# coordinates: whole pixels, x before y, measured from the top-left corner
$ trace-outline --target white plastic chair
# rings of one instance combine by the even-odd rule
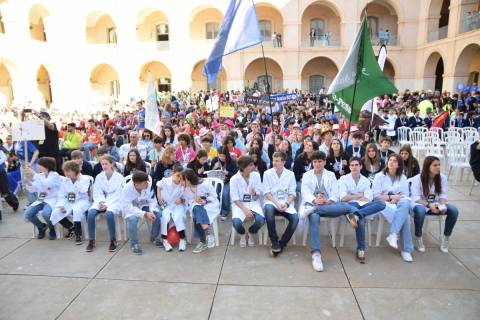
[[[400,145],[408,144],[410,142],[409,137],[410,139],[410,133],[412,132],[411,128],[407,127],[399,127],[397,130]]]
[[[410,136],[411,140],[411,145],[412,151],[417,159],[419,156],[420,152],[425,151],[427,150],[425,138],[426,136],[425,132],[423,132],[419,130],[416,130],[412,131]]]
[[[430,130],[432,132],[436,132],[438,134],[439,142],[440,145],[443,146],[445,145],[445,137],[443,128],[435,127],[431,127]]]
[[[461,176],[459,181],[463,181],[463,170],[470,170],[470,166],[468,158],[469,146],[467,146],[463,143],[453,144],[449,145],[449,152],[450,150],[449,158],[449,164],[448,179],[450,178],[450,174],[454,171],[454,184],[458,183],[458,176],[459,172]]]

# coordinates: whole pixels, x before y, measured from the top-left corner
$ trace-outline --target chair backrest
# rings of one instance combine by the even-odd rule
[[[415,147],[420,147],[424,145],[425,141],[424,142],[425,135],[423,132],[414,130],[414,131],[411,132],[410,137],[412,142],[412,146]]]
[[[218,200],[219,200],[220,208],[222,208],[222,198],[223,193],[224,183],[221,179],[217,178],[205,178],[205,180],[210,182],[214,188],[217,194]]]
[[[444,132],[443,128],[436,127],[432,127],[431,126],[430,131],[438,133],[439,138],[443,143],[444,141]]]
[[[398,131],[399,139],[399,140],[403,142],[408,141],[410,136],[411,128],[407,127],[400,127],[396,130]]]
[[[452,130],[447,130],[449,131],[445,132],[445,141],[447,145],[449,145],[453,143],[459,143],[463,141],[463,138],[459,132]]]
[[[428,132],[428,129],[425,127],[418,127],[414,128],[413,132],[419,132],[424,133]]]

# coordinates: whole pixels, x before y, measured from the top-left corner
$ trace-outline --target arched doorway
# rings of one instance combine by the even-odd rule
[[[341,17],[335,5],[329,1],[317,1],[310,4],[304,11],[302,15],[301,40],[302,47],[321,47],[335,45],[337,46],[341,43],[340,39],[341,29]],[[315,33],[311,33],[313,29]]]
[[[147,87],[148,75],[149,71],[152,76],[156,90],[160,92],[171,92],[171,74],[168,68],[163,64],[157,61],[151,61],[144,64],[141,69],[140,74],[140,81],[141,89],[145,92]]]
[[[169,39],[169,24],[167,16],[163,12],[159,10],[153,9],[146,9],[139,13],[137,21],[137,40],[143,42],[151,42],[168,43]]]
[[[385,75],[389,80],[390,82],[395,83],[395,70],[393,66],[393,65],[387,57],[383,70],[383,71]]]
[[[111,98],[117,98],[120,94],[120,87],[119,78],[117,73],[114,68],[107,64],[100,64],[95,67],[91,73],[90,81],[91,83],[91,95],[96,99],[103,99],[107,100]]]
[[[87,43],[92,44],[117,44],[117,38],[116,29],[114,21],[111,16],[105,13],[101,12],[93,12],[88,14],[86,18],[86,31]]]
[[[469,86],[474,85],[478,85],[478,79],[480,71],[480,45],[475,43],[476,44],[471,44],[465,47],[457,58],[456,63],[454,76],[455,82],[454,84],[456,88],[460,84],[468,85]]]
[[[209,85],[207,82],[207,78],[203,75],[203,71],[206,60],[203,60],[196,63],[192,71],[191,78],[192,82],[192,86],[191,88],[192,92],[203,90],[227,90],[227,75],[225,70],[223,67],[218,74],[215,82]]]
[[[47,37],[45,32],[44,19],[45,17],[49,16],[49,13],[45,7],[36,3],[30,10],[29,15],[29,26],[31,39],[41,41],[47,41]]]
[[[334,62],[330,59],[325,57],[317,57],[308,61],[305,65],[302,70],[301,76],[302,82],[302,90],[308,90],[313,93],[319,93],[322,88],[326,91],[337,74],[338,73],[338,69]]]
[[[428,58],[425,65],[424,76],[424,86],[423,84],[424,89],[428,89],[438,91],[442,91],[443,87],[444,64],[442,56],[437,52],[433,52]]]
[[[194,40],[205,39],[210,40],[214,40],[217,36],[219,32],[220,26],[223,20],[223,16],[222,12],[218,9],[213,7],[203,6],[198,8],[193,11],[190,20],[190,39]]]
[[[379,45],[383,44],[390,45],[399,45],[398,22],[398,14],[395,7],[388,1],[382,0],[375,0],[367,3],[368,23],[368,28],[372,44],[373,45]]]
[[[12,81],[10,73],[7,67],[4,63],[0,62],[0,107],[2,107],[11,106],[14,99],[12,83]]]
[[[267,89],[267,79],[265,76],[265,68],[263,58],[257,58],[248,64],[247,68],[245,70],[244,77],[245,87],[253,88],[257,88],[264,93]],[[270,86],[272,92],[279,91],[283,89],[283,71],[279,64],[274,60],[270,58],[266,58],[266,62],[268,74],[268,83]]]
[[[427,41],[429,42],[438,40],[446,38],[448,35],[449,9],[450,4],[450,0],[431,0],[428,13],[427,22]]]
[[[41,94],[46,106],[49,107],[52,102],[52,94],[50,82],[50,78],[48,70],[42,65],[41,65],[37,72],[37,86],[38,90]]]

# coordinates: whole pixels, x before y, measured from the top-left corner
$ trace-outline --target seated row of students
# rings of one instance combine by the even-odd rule
[[[300,219],[308,219],[313,269],[317,271],[323,271],[320,244],[320,217],[345,217],[356,230],[357,243],[356,258],[361,263],[365,263],[365,218],[380,211],[391,224],[387,241],[392,248],[401,248],[402,259],[411,263],[414,247],[421,252],[425,251],[422,239],[422,228],[426,214],[447,214],[446,224],[440,247],[443,252],[448,252],[448,241],[458,216],[458,210],[448,202],[446,177],[440,174],[440,160],[429,155],[424,162],[422,172],[412,180],[411,194],[403,168],[404,162],[400,155],[394,154],[388,156],[385,168],[376,175],[372,183],[361,174],[363,160],[353,155],[348,164],[350,173],[337,180],[334,173],[325,169],[326,155],[319,151],[313,151],[310,157],[313,168],[303,175],[301,186],[302,201],[299,215],[294,206],[297,186],[294,173],[285,168],[286,154],[277,151],[273,155],[273,168],[265,171],[263,183],[255,169],[254,160],[249,156],[240,157],[237,163],[239,170],[230,180],[230,193],[232,204],[232,225],[240,235],[240,243],[242,247],[255,245],[254,236],[266,222],[271,244],[271,254],[276,257],[284,250],[294,233]],[[144,171],[136,171],[125,185],[124,179],[115,169],[115,162],[111,156],[105,155],[99,160],[103,170],[97,177],[93,186],[93,204],[90,204],[88,194],[92,179],[81,174],[79,164],[74,161],[67,161],[63,167],[65,178],[60,177],[55,171],[55,160],[47,157],[39,159],[38,170],[27,183],[29,190],[37,193],[37,200],[27,208],[25,215],[39,230],[38,237],[43,238],[48,227],[52,241],[56,237],[54,225],[59,222],[76,236],[76,244],[82,244],[81,224],[82,216],[87,212],[89,241],[86,251],[92,251],[95,247],[95,217],[99,214],[105,214],[110,236],[109,252],[116,250],[115,225],[114,216],[122,213],[127,222],[132,251],[137,254],[142,253],[137,234],[137,223],[144,218],[152,222],[150,240],[170,252],[173,248],[167,239],[168,222],[173,219],[180,236],[179,251],[186,250],[184,218],[187,209],[192,213],[196,235],[200,240],[192,252],[198,253],[215,246],[215,239],[212,233],[211,224],[220,212],[217,194],[210,182],[198,176],[194,170],[175,165],[172,177],[164,178],[156,183],[157,197],[155,197],[151,181]],[[275,215],[288,219],[288,224],[282,236],[277,235]],[[415,227],[415,244],[413,244],[410,228],[410,211],[413,207]],[[36,214],[41,211],[48,225],[41,223]],[[73,225],[69,219],[69,215],[73,215]]]

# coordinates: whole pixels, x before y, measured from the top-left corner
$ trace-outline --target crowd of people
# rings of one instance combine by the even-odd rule
[[[82,220],[86,220],[88,228],[86,252],[95,250],[95,217],[100,214],[106,217],[110,239],[109,252],[117,249],[115,215],[122,215],[128,227],[128,236],[133,254],[143,254],[136,228],[143,218],[151,222],[150,241],[168,251],[174,250],[167,237],[168,225],[174,223],[180,239],[177,250],[183,251],[187,248],[185,219],[188,213],[193,217],[194,237],[199,240],[192,252],[199,253],[216,246],[212,224],[217,217],[225,224],[230,215],[233,227],[240,236],[240,247],[255,246],[255,236],[265,223],[271,243],[270,254],[275,257],[285,250],[300,222],[308,227],[313,270],[323,271],[320,241],[321,217],[343,217],[355,230],[357,242],[355,257],[361,264],[366,262],[365,225],[367,217],[379,213],[390,223],[387,243],[399,251],[402,259],[411,263],[413,250],[424,252],[422,229],[426,215],[447,215],[439,249],[446,253],[459,211],[448,201],[448,180],[440,171],[441,159],[428,155],[421,161],[415,158],[409,145],[393,146],[398,143],[398,127],[431,127],[436,114],[449,111],[443,127],[480,127],[479,109],[480,91],[457,94],[407,91],[401,95],[379,97],[375,102],[383,121],[382,125],[363,131],[336,113],[325,95],[298,92],[298,100],[280,104],[272,115],[270,106],[253,106],[242,101],[240,92],[202,92],[195,94],[166,95],[158,104],[159,120],[157,128],[150,130],[145,128],[145,109],[142,101],[128,111],[116,110],[88,117],[80,116],[53,120],[48,112],[31,112],[29,117],[43,120],[45,127],[45,141],[12,141],[11,135],[7,135],[0,151],[0,190],[7,203],[16,211],[20,206],[15,194],[17,181],[25,189],[27,204],[24,217],[35,226],[39,238],[57,239],[55,226],[58,222],[66,230],[65,237],[74,238],[76,245],[83,244]],[[235,108],[234,118],[222,118],[217,110],[208,110],[205,103],[216,94],[221,104],[231,103]],[[471,163],[474,176],[480,181],[480,146],[478,141],[471,146]],[[276,233],[277,216],[287,219],[287,225],[282,235]],[[223,181],[223,193],[219,194],[210,181],[213,176]],[[410,216],[414,219],[414,236],[410,228]]]

